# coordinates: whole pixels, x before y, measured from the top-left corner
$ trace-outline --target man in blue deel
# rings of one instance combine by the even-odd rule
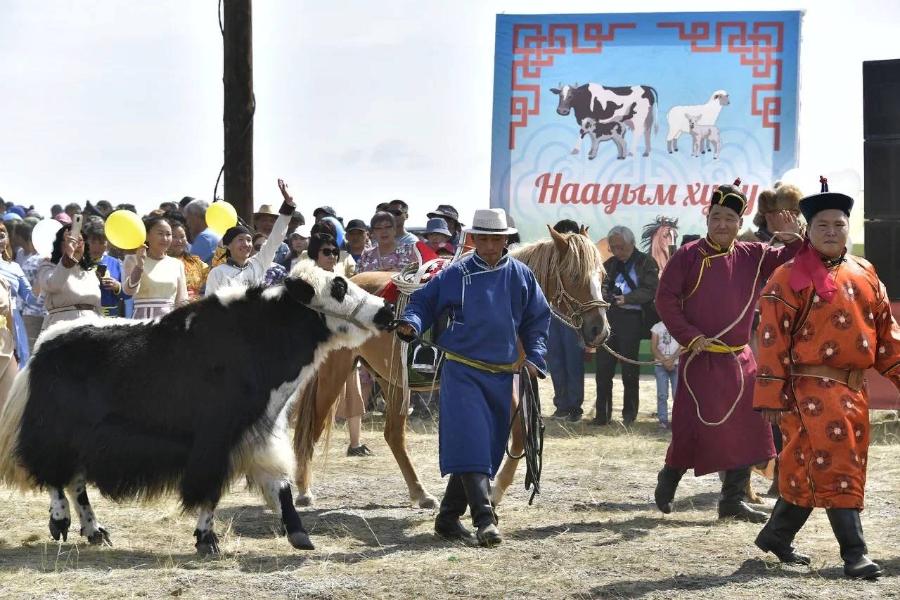
[[[517,342],[522,341],[528,372],[534,376],[544,377],[546,344],[550,318],[549,306],[533,274],[527,266],[510,256],[506,248],[507,236],[517,231],[509,226],[503,209],[476,210],[472,227],[465,230],[471,237],[475,252],[450,265],[424,287],[412,294],[396,332],[403,339],[409,339],[427,330],[444,311],[449,312],[449,324],[437,342],[447,350],[441,377],[439,443],[441,474],[450,476],[435,524],[436,533],[443,538],[475,542],[488,547],[501,543],[501,537],[490,501],[490,480],[498,470],[504,453],[509,429],[513,375],[519,355]],[[460,521],[468,504],[477,533],[473,535]]]

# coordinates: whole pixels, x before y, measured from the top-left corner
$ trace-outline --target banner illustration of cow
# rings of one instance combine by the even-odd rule
[[[603,238],[613,225],[625,225],[637,233],[658,218],[678,223],[678,230],[688,234],[702,231],[709,200],[716,185],[740,177],[752,211],[757,195],[797,164],[798,55],[801,14],[796,11],[773,12],[670,13],[497,16],[491,180],[491,206],[506,208],[515,218],[524,241],[544,236],[545,225],[567,217],[589,226],[594,238]]]

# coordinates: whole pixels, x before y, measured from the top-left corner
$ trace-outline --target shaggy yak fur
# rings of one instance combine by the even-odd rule
[[[27,367],[17,377],[0,417],[0,480],[23,489],[43,488],[50,494],[50,532],[54,539],[65,538],[70,525],[69,500],[73,502],[81,523],[81,533],[92,543],[110,542],[107,531],[98,523],[88,500],[85,484],[94,484],[103,495],[115,500],[152,497],[176,490],[185,510],[199,510],[195,545],[200,553],[218,552],[217,538],[213,530],[213,513],[221,495],[235,478],[245,475],[279,514],[291,545],[307,550],[313,547],[293,505],[290,478],[295,466],[285,427],[291,399],[332,349],[357,346],[390,323],[393,314],[385,302],[340,277],[308,265],[299,268],[281,285],[270,288],[234,286],[154,320],[138,321],[93,318],[61,323],[44,332]]]

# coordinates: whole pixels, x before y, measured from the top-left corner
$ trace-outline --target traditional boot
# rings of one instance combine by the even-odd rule
[[[844,575],[853,578],[875,579],[882,575],[882,568],[866,556],[867,548],[863,535],[859,510],[853,509],[826,509],[831,526],[839,544],[841,557],[844,562]]]
[[[770,518],[755,540],[755,545],[765,552],[772,552],[782,563],[808,565],[812,562],[810,557],[800,553],[791,545],[797,532],[802,528],[812,511],[811,508],[801,507],[788,502],[782,498],[778,498]]]
[[[476,536],[479,544],[484,547],[492,547],[502,542],[502,538],[500,533],[490,500],[490,483],[488,475],[484,473],[463,473],[462,481],[468,501],[473,522],[477,530]]]
[[[756,523],[765,523],[768,517],[766,513],[755,510],[746,504],[743,500],[747,483],[750,478],[750,467],[727,470],[722,485],[721,498],[718,505],[718,511],[719,519],[725,519],[729,518]]]
[[[439,537],[449,540],[458,540],[475,543],[475,535],[463,525],[460,519],[467,507],[467,498],[461,475],[452,473],[449,477],[446,490],[440,505],[440,509],[435,521],[435,532]]]
[[[682,469],[678,469],[664,465],[663,469],[658,473],[658,482],[655,491],[655,501],[657,506],[662,513],[667,514],[672,513],[672,504],[677,487],[686,470]]]

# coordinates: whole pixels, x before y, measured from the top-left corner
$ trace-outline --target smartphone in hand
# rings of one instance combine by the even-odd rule
[[[102,280],[102,279],[106,277],[107,273],[107,265],[102,264],[98,264],[96,267],[97,273],[98,278]]]

